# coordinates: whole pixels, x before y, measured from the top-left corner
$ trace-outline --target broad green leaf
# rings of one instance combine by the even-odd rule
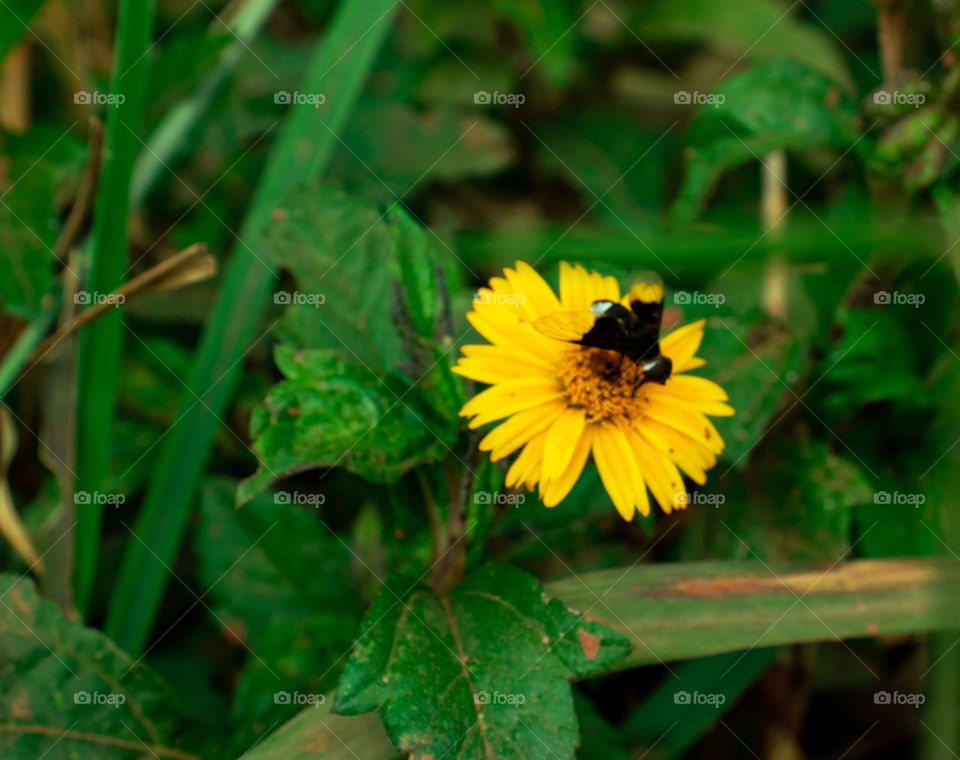
[[[916,339],[925,340],[926,336],[913,336],[907,326],[902,306],[888,305],[869,309],[859,308],[843,309],[838,315],[839,337],[830,348],[822,363],[820,379],[807,401],[823,418],[827,424],[838,425],[866,404],[903,399],[922,399],[928,396],[919,373]],[[877,296],[890,296],[879,290]]]
[[[443,458],[456,431],[457,419],[436,419],[434,413],[407,381],[395,374],[382,379],[365,367],[322,350],[297,350],[286,344],[277,347],[275,358],[286,379],[273,388],[261,407],[255,410],[251,424],[253,447],[261,462],[257,473],[241,483],[238,492],[238,502],[243,503],[262,491],[276,478],[316,467],[341,467],[376,483],[393,482],[414,465]]]
[[[234,505],[235,482],[220,477],[209,482],[203,492],[195,544],[199,575],[208,592],[216,623],[244,642],[250,653],[235,689],[233,712],[237,728],[231,745],[239,750],[251,744],[272,726],[293,717],[309,699],[332,688],[339,672],[338,659],[350,649],[352,633],[360,619],[359,604],[350,582],[350,554],[346,545],[325,527],[315,509],[284,493],[259,496],[237,510]]]
[[[142,755],[169,758],[192,758],[184,739],[196,746],[192,727],[179,712],[169,689],[149,668],[128,656],[97,631],[63,617],[54,605],[40,598],[32,582],[13,575],[1,575],[0,580],[0,709],[5,719],[0,735],[0,755],[9,760],[32,760],[43,757],[83,760],[125,760]]]
[[[855,144],[858,137],[855,104],[833,82],[807,66],[785,59],[773,59],[753,66],[722,81],[715,89],[715,94],[724,98],[721,104],[701,106],[687,134],[688,154],[684,182],[672,211],[674,219],[679,223],[687,222],[695,216],[722,173],[739,165],[762,160],[768,152],[779,149],[798,150],[826,147],[844,150]]]
[[[752,463],[755,476],[728,475],[715,484],[708,483],[704,490],[708,495],[720,497],[713,491],[736,478],[715,505],[708,500],[691,505],[698,513],[681,540],[684,558],[790,560],[822,560],[835,562],[847,555],[854,507],[872,502],[874,491],[870,478],[855,460],[833,453],[824,441],[776,438],[759,450]]]
[[[766,59],[773,57],[786,56],[816,69],[844,86],[849,86],[851,81],[846,62],[828,31],[819,29],[796,18],[800,9],[784,0],[749,0],[735,5],[701,0],[658,0],[642,5],[636,15],[638,36],[648,44],[652,42],[704,42],[731,57],[731,61]]]
[[[747,466],[751,451],[762,438],[768,425],[774,422],[796,398],[790,390],[799,380],[804,359],[802,343],[784,327],[764,317],[757,311],[738,315],[729,309],[698,309],[682,306],[680,324],[685,324],[703,316],[708,318],[699,354],[708,361],[702,369],[693,370],[691,374],[707,377],[721,385],[730,397],[729,403],[737,413],[731,417],[715,418],[714,422],[725,443],[723,458],[728,464],[742,470]]]
[[[383,371],[397,363],[403,352],[399,336],[394,328],[390,312],[394,297],[392,283],[399,274],[389,230],[376,210],[329,186],[307,186],[293,192],[277,210],[259,252],[272,265],[290,271],[295,279],[294,293],[279,289],[274,300],[286,307],[279,331],[285,341],[302,348],[329,348],[349,360],[362,362],[374,370]]]
[[[346,546],[325,527],[315,506],[299,503],[288,493],[262,495],[237,510],[234,505],[234,481],[219,478],[206,484],[201,502],[199,530],[195,540],[199,574],[213,601],[213,610],[234,634],[256,646],[282,623],[300,624],[313,614],[338,609],[343,615],[356,608],[354,594],[346,582],[330,583],[330,578],[342,578],[345,568],[349,567],[349,552]]]
[[[613,110],[576,110],[534,128],[538,138],[534,143],[542,162],[567,183],[582,194],[587,207],[594,207],[593,214],[598,218],[605,218],[622,230],[620,220],[635,220],[638,209],[653,213],[662,205],[669,160],[679,141],[679,129],[668,133],[652,129],[640,121]]]
[[[486,117],[473,102],[473,93],[484,88],[471,75],[472,89],[463,99],[458,109],[443,106],[421,111],[399,101],[382,97],[369,97],[358,103],[350,124],[344,135],[344,144],[334,159],[331,169],[331,177],[347,189],[375,200],[391,203],[412,193],[419,185],[434,180],[457,180],[494,174],[509,164],[515,156],[508,131],[503,125]],[[383,125],[389,125],[392,140],[383,140]]]
[[[627,655],[629,648],[623,636],[589,622],[557,600],[547,601],[538,582],[526,573],[506,566],[486,565],[473,572],[446,598],[424,588],[393,580],[367,613],[361,632],[338,689],[335,710],[348,715],[379,707],[388,734],[398,748],[417,757],[453,753],[460,758],[538,758],[547,750],[559,757],[571,758],[579,739],[568,679],[606,669]]]

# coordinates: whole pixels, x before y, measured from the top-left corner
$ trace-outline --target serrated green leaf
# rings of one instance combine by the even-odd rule
[[[431,244],[424,229],[398,207],[394,207],[389,214],[388,220],[394,240],[404,298],[410,318],[421,337],[434,338],[440,294],[435,257],[431,251]]]
[[[456,430],[457,419],[438,420],[416,390],[412,390],[408,382],[394,374],[381,379],[367,368],[321,350],[297,351],[289,345],[280,345],[274,357],[287,379],[271,389],[262,407],[255,410],[251,424],[254,451],[259,455],[260,465],[257,473],[241,483],[238,492],[238,503],[243,503],[262,491],[276,478],[316,467],[341,467],[376,483],[393,482],[414,465],[443,458]]]
[[[579,739],[568,679],[607,669],[631,651],[625,638],[602,626],[589,623],[558,600],[547,600],[538,581],[516,568],[488,564],[469,574],[447,598],[419,586],[404,592],[405,584],[392,582],[367,614],[361,634],[338,688],[335,711],[353,713],[379,705],[384,724],[395,745],[416,757],[452,755],[458,758],[526,758],[543,756],[545,748],[558,757],[571,758]],[[399,599],[390,589],[400,588]]]
[[[40,598],[32,582],[13,575],[1,575],[0,580],[0,711],[4,716],[4,730],[0,731],[0,755],[11,760],[33,760],[42,756],[83,760],[127,760],[138,752],[171,758],[166,750],[179,750],[179,757],[193,757],[184,751],[184,735],[194,730],[176,708],[173,695],[157,675],[139,661],[135,662],[97,631],[63,617],[54,605]]]

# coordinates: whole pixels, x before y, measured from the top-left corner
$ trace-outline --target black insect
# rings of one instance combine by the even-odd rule
[[[623,357],[630,358],[642,371],[640,382],[665,383],[672,371],[672,361],[661,353],[659,342],[664,300],[664,288],[655,275],[649,274],[639,277],[630,291],[629,308],[616,301],[602,300],[594,301],[588,310],[575,312],[559,312],[537,320],[533,326],[542,334],[551,338],[590,347],[618,352]]]

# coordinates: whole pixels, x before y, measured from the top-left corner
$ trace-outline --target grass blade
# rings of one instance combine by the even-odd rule
[[[83,289],[92,293],[109,293],[120,284],[126,264],[127,219],[129,210],[129,189],[135,160],[140,149],[139,128],[147,100],[148,52],[151,45],[155,0],[122,0],[119,9],[116,50],[110,93],[123,97],[123,101],[108,111],[102,172],[94,210],[92,254],[88,269],[83,278]],[[98,490],[106,474],[109,445],[112,437],[122,339],[122,315],[117,311],[105,316],[79,336],[77,375],[79,405],[77,421],[77,490],[92,492]],[[82,615],[86,610],[95,574],[102,506],[90,503],[78,510],[76,531],[75,602]]]
[[[142,650],[151,627],[177,551],[220,417],[232,394],[244,354],[258,339],[256,332],[276,278],[251,249],[270,222],[272,211],[288,189],[323,169],[332,154],[340,131],[364,82],[397,6],[394,0],[345,0],[339,7],[328,33],[324,36],[300,88],[302,92],[323,93],[331,107],[326,114],[310,107],[293,107],[271,154],[238,238],[242,241],[233,251],[199,347],[179,416],[164,440],[138,520],[134,526],[108,612],[106,631],[123,647],[134,654]]]
[[[170,110],[153,132],[148,142],[149,148],[141,152],[135,166],[131,187],[131,204],[136,206],[143,202],[158,178],[167,172],[167,168],[178,156],[188,143],[191,132],[209,108],[217,91],[249,50],[250,45],[280,0],[248,0],[237,12],[230,29],[234,40],[221,53],[217,65],[203,80],[193,93]]]

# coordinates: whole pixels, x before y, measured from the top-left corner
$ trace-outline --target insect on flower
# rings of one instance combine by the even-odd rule
[[[591,454],[605,488],[623,519],[631,520],[637,510],[649,515],[649,491],[664,511],[687,506],[681,471],[701,485],[724,445],[708,416],[733,415],[723,388],[709,380],[685,373],[706,363],[695,355],[703,335],[703,319],[660,336],[664,289],[657,279],[644,276],[622,297],[617,279],[561,262],[559,298],[534,269],[520,261],[479,292],[467,319],[490,344],[465,346],[455,372],[491,386],[475,396],[461,410],[472,428],[504,420],[480,441],[480,450],[489,451],[493,462],[520,451],[507,473],[506,485],[536,488],[545,506],[555,506],[568,495]]]

